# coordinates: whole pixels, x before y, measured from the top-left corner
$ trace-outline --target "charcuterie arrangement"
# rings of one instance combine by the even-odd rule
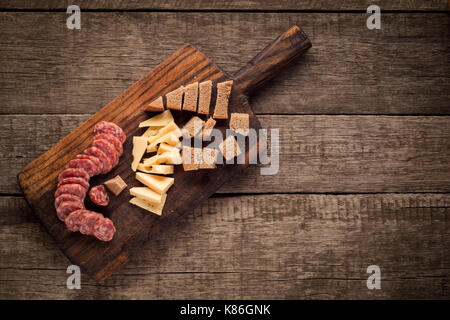
[[[92,202],[100,206],[107,206],[109,202],[109,198],[105,188],[103,185],[91,187],[91,190],[89,184],[90,178],[96,175],[108,173],[119,163],[119,159],[123,152],[123,144],[126,140],[126,136],[122,129],[117,125],[111,122],[101,121],[94,126],[94,139],[91,147],[68,162],[65,168],[58,176],[58,183],[55,195],[55,207],[58,218],[66,224],[67,229],[74,232],[78,231],[85,235],[91,235],[102,241],[110,241],[113,237],[116,230],[112,221],[99,213],[85,209],[84,201],[85,197],[89,190],[89,196]]]
[[[162,214],[169,188],[174,184],[174,178],[166,175],[174,174],[174,165],[182,165],[185,172],[202,169],[215,169],[220,152],[227,161],[242,153],[233,135],[225,138],[217,148],[197,148],[181,143],[192,139],[209,140],[217,120],[228,121],[228,104],[233,80],[217,84],[217,97],[213,115],[205,120],[200,118],[204,116],[208,117],[209,113],[213,85],[211,81],[196,82],[182,86],[151,102],[147,107],[147,112],[163,111],[140,123],[139,128],[148,128],[141,136],[133,136],[133,144],[131,169],[136,172],[135,177],[143,186],[129,188],[131,204],[158,215]],[[111,122],[101,121],[95,125],[93,145],[68,162],[64,170],[60,173],[55,194],[55,207],[58,218],[65,223],[68,230],[86,235],[91,235],[102,241],[111,241],[116,230],[113,221],[94,211],[86,210],[84,200],[87,193],[91,202],[100,207],[107,207],[110,201],[107,189],[116,196],[128,186],[119,175],[107,181],[103,185],[89,186],[90,178],[96,175],[109,173],[118,163],[123,151],[123,144],[127,137],[118,125]],[[230,129],[239,135],[247,136],[249,127],[249,114],[231,113],[229,124]],[[197,112],[199,116],[193,115],[181,129],[175,122],[171,110]],[[143,157],[149,153],[156,153],[148,157]]]
[[[18,178],[25,197],[46,229],[70,261],[96,280],[104,281],[126,263],[148,241],[190,212],[209,197],[234,176],[241,175],[247,166],[259,157],[267,146],[260,124],[249,105],[249,95],[263,83],[292,61],[299,57],[311,47],[309,39],[297,26],[293,26],[269,45],[233,77],[222,70],[210,59],[191,44],[185,45],[106,105],[62,140],[20,171]]]

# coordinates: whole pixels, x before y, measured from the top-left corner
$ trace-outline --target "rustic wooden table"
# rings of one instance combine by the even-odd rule
[[[354,299],[359,298],[450,298],[450,20],[448,1],[407,0],[397,1],[333,1],[329,0],[279,1],[197,1],[193,4],[176,1],[76,1],[81,8],[81,30],[67,30],[67,1],[22,1],[0,1],[0,133],[0,298],[124,299],[221,298],[320,298]],[[233,180],[186,218],[153,241],[123,269],[101,285],[83,275],[81,290],[67,290],[66,285],[68,261],[33,216],[20,191],[16,177],[17,172],[146,73],[185,42],[193,43],[230,73],[235,72],[268,43],[292,24],[299,24],[311,38],[314,47],[295,64],[265,86],[252,98],[252,106],[265,128],[280,128],[280,172],[273,176],[260,176],[258,167],[249,168],[245,175]],[[381,30],[368,30],[366,8],[373,3],[381,6]],[[381,290],[367,290],[368,265],[378,265],[381,270]]]

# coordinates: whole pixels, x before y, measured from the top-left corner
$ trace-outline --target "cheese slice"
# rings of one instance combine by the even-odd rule
[[[156,192],[160,194],[166,193],[168,189],[172,186],[174,182],[174,178],[161,176],[150,174],[140,172],[136,172],[136,179],[142,183]]]
[[[162,200],[160,204],[153,204],[144,200],[144,199],[136,197],[130,199],[130,203],[155,214],[161,216],[165,203],[167,196],[167,194],[163,194],[165,195],[162,195]]]
[[[198,148],[194,148],[186,145],[182,147],[182,162],[184,171],[188,171],[197,170],[199,169],[199,164],[201,163],[202,153],[202,149]]]
[[[180,141],[175,133],[175,131],[172,131],[170,132],[156,140],[148,145],[147,150],[147,152],[153,152],[157,151],[157,144],[162,143],[166,143],[169,145],[174,146],[178,146],[180,143]]]
[[[173,174],[174,172],[174,165],[153,165],[152,168],[152,173],[157,174],[162,174],[166,175],[169,174]]]
[[[133,152],[132,150],[133,161],[131,165],[132,171],[136,171],[138,165],[147,149],[147,143],[148,139],[146,137],[134,136],[133,139]]]
[[[164,142],[160,144],[157,151],[157,154],[160,154],[165,152],[169,152],[176,151],[175,149],[178,149],[174,146],[172,146]]]
[[[177,136],[177,137],[181,137],[182,135],[180,128],[174,123],[176,122],[170,122],[159,130],[158,134],[154,136],[148,137],[148,143],[151,144],[153,143],[168,133],[173,131]]]
[[[146,173],[159,174],[167,175],[168,174],[173,174],[174,170],[174,166],[172,165],[159,165],[145,166],[144,164],[140,163],[137,168],[138,171],[141,171]]]
[[[165,110],[165,111],[149,119],[144,121],[139,124],[139,127],[162,127],[168,124],[169,123],[174,121],[174,119],[172,115],[170,110]]]
[[[180,153],[180,152],[176,147],[176,149],[170,152],[166,152],[159,154],[157,160],[156,159],[157,164],[163,164],[161,163],[177,165],[182,163],[182,159]]]
[[[156,152],[157,150],[157,144],[151,144],[153,145],[148,145],[147,150],[147,152]]]
[[[157,135],[159,131],[162,127],[154,126],[150,126],[144,133],[142,136],[147,138],[153,136]]]
[[[158,164],[158,160],[160,155],[155,155],[149,158],[144,159],[143,161],[143,165],[147,167],[157,164]]]
[[[148,202],[156,205],[161,204],[163,199],[162,197],[162,193],[158,193],[151,189],[147,187],[134,187],[130,189],[130,195],[131,195],[144,200]]]

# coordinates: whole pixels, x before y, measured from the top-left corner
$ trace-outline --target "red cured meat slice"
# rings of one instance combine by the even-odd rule
[[[76,156],[76,159],[88,159],[92,161],[96,167],[96,174],[94,175],[97,175],[101,173],[103,169],[103,164],[101,160],[100,162],[100,159],[94,156],[85,154],[80,154]]]
[[[56,208],[58,218],[62,221],[65,221],[66,217],[72,212],[80,209],[84,209],[84,204],[80,201],[66,201],[68,202],[63,202]]]
[[[126,141],[126,136],[123,131],[119,126],[112,122],[100,121],[95,125],[94,130],[95,135],[103,133],[108,133],[113,135],[117,137],[122,144]]]
[[[122,144],[117,137],[111,134],[105,133],[100,133],[94,137],[94,140],[103,139],[104,139],[111,143],[114,147],[118,153],[119,157],[123,154],[123,146]]]
[[[78,168],[79,169],[73,168],[67,168],[59,174],[58,179],[58,181],[60,181],[68,177],[79,177],[83,178],[87,181],[91,180],[89,175],[84,169]]]
[[[83,152],[87,155],[90,155],[96,157],[102,162],[103,166],[102,172],[100,173],[104,174],[108,172],[112,169],[113,165],[112,161],[108,157],[103,151],[96,147],[91,147],[87,149]]]
[[[80,209],[70,213],[66,218],[65,221],[66,226],[69,230],[74,232],[79,231],[81,219],[82,218],[84,217],[84,213],[89,211],[84,209]]]
[[[60,195],[65,194],[71,194],[78,197],[82,200],[84,200],[87,191],[85,188],[78,184],[66,184],[57,188],[56,192],[55,193],[55,198],[58,198]]]
[[[89,189],[89,184],[84,178],[78,177],[69,177],[65,178],[59,182],[57,187],[59,188],[61,185],[70,184],[78,184],[82,186],[86,189]]]
[[[100,214],[95,212],[90,211],[88,212],[83,214],[83,216],[80,221],[80,225],[79,229],[80,233],[88,235],[91,235],[93,232],[93,228],[95,224],[99,219],[103,218],[103,215]]]
[[[113,167],[117,165],[118,161],[118,154],[116,150],[112,144],[106,140],[104,139],[97,139],[99,140],[94,140],[93,145],[93,146],[98,148],[104,152],[111,161],[113,165]]]
[[[70,194],[62,194],[56,198],[55,201],[54,206],[55,204],[55,208],[59,208],[58,207],[62,202],[71,201],[78,201],[82,202],[80,198],[77,196]]]
[[[88,159],[72,159],[67,163],[66,168],[81,168],[85,170],[89,175],[91,177],[95,175],[97,170],[97,168],[94,163],[90,160]]]
[[[102,241],[108,241],[112,240],[113,237],[116,230],[113,223],[110,219],[106,218],[102,218],[104,219],[98,219],[93,228],[93,235],[98,239]]]
[[[105,188],[102,184],[98,186],[92,187],[90,191],[89,192],[89,196],[92,202],[95,204],[102,206],[107,206],[109,203],[109,197]]]

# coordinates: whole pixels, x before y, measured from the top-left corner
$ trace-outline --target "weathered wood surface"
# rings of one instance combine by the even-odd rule
[[[423,116],[295,116],[265,115],[259,117],[264,128],[280,130],[280,168],[278,174],[271,176],[260,176],[260,167],[250,167],[240,176],[235,178],[220,189],[220,193],[314,192],[352,193],[365,192],[450,192],[450,117],[444,116],[435,117]],[[21,168],[52,146],[90,116],[87,115],[9,115],[0,117],[0,133],[4,137],[3,146],[0,150],[1,176],[0,192],[9,194],[20,192],[15,176]]]
[[[214,84],[234,79],[232,92],[227,105],[227,114],[244,113],[249,116],[249,129],[258,132],[261,128],[248,103],[248,95],[256,88],[275,76],[290,63],[300,57],[312,46],[306,34],[297,26],[292,26],[280,35],[261,51],[241,70],[236,78],[231,78],[223,73],[216,65],[193,46],[186,44],[152,70],[48,150],[21,170],[18,176],[19,184],[28,202],[40,221],[70,261],[79,266],[88,275],[99,281],[104,281],[130,260],[133,255],[138,253],[144,244],[212,195],[226,182],[243,171],[248,165],[250,151],[258,152],[258,143],[264,143],[266,139],[250,140],[242,150],[244,162],[239,164],[218,164],[214,170],[201,170],[197,172],[184,172],[180,166],[176,168],[173,177],[175,181],[170,189],[161,217],[145,214],[141,208],[131,205],[128,192],[123,192],[99,212],[112,220],[117,230],[112,241],[105,243],[92,238],[68,231],[57,217],[53,206],[58,174],[63,171],[68,161],[88,148],[93,140],[93,125],[100,121],[112,121],[121,127],[128,138],[123,147],[123,154],[118,164],[111,172],[91,179],[90,185],[99,185],[119,174],[129,187],[140,186],[136,181],[134,172],[130,169],[132,148],[131,137],[142,134],[145,129],[138,128],[137,124],[148,118],[148,103],[180,86],[197,81],[212,80]],[[174,112],[174,120],[181,128],[192,116],[191,112]],[[229,127],[228,121],[218,120],[214,128],[224,133]],[[210,95],[213,102],[216,98],[216,90]],[[98,210],[89,206],[89,202],[85,205],[88,210]]]
[[[116,299],[231,298],[289,299],[308,298],[321,299],[340,298],[369,299],[390,298],[394,299],[423,298],[450,299],[450,227],[448,217],[450,213],[450,195],[428,194],[376,195],[268,195],[210,198],[176,225],[153,241],[123,269],[100,286],[86,276],[82,277],[82,290],[68,290],[65,285],[67,277],[66,268],[70,263],[56,247],[53,241],[36,221],[22,198],[0,197],[0,298]],[[381,290],[368,290],[366,286],[366,267],[375,264],[381,268]]]
[[[444,13],[420,14],[382,14],[382,30],[368,30],[366,24],[367,14],[343,13],[260,13],[124,12],[82,12],[82,30],[72,32],[66,28],[67,14],[62,12],[43,13],[3,12],[0,16],[1,39],[0,62],[2,73],[0,80],[0,114],[79,113],[94,113],[186,42],[192,42],[227,72],[234,73],[283,30],[293,24],[299,24],[311,38],[314,47],[298,63],[267,84],[251,100],[255,114],[450,114],[450,16]]]
[[[122,177],[129,187],[139,186],[131,167],[132,136],[141,134],[145,131],[136,125],[148,117],[146,111],[148,103],[182,85],[196,81],[212,80],[214,83],[229,80],[209,59],[191,45],[185,45],[96,113],[43,154],[23,168],[18,175],[20,186],[28,202],[45,228],[55,240],[58,246],[73,264],[80,266],[85,273],[99,281],[103,281],[128,262],[133,254],[137,253],[144,243],[194,208],[198,204],[214,193],[225,182],[244,169],[247,165],[220,165],[214,170],[204,170],[195,174],[183,172],[182,168],[177,167],[173,175],[175,181],[167,197],[162,216],[143,214],[143,209],[129,204],[129,192],[123,192],[117,197],[112,198],[111,203],[99,212],[113,220],[117,230],[112,241],[106,243],[77,233],[70,232],[57,217],[53,206],[58,174],[63,171],[68,161],[89,147],[93,139],[93,126],[100,121],[112,121],[121,127],[128,138],[123,147],[124,152],[117,166],[106,174],[91,178],[90,185],[97,185],[118,175]],[[250,127],[257,131],[260,127],[241,91],[235,90],[231,96],[228,108],[230,112],[242,112],[250,115]],[[188,121],[193,113],[177,112],[174,116],[175,121],[181,127]],[[226,121],[218,122],[215,127],[225,132]],[[249,149],[258,147],[253,141]],[[86,203],[87,209],[96,211]]]
[[[113,1],[109,0],[79,0],[75,3],[83,9],[137,10],[240,10],[327,10],[325,11],[334,10],[338,11],[345,10],[365,10],[370,5],[375,4],[380,6],[384,10],[448,10],[448,0],[347,0],[343,1],[327,0],[304,0],[300,1],[296,0],[281,1],[277,0],[230,0],[226,1],[214,0],[181,1],[173,0],[156,0],[148,1],[140,0],[129,1],[117,0]],[[0,9],[66,9],[74,1],[48,0],[31,1],[27,0],[2,0],[0,3]]]
[[[449,194],[422,194],[426,192],[449,192],[449,117],[423,117],[419,115],[450,114],[450,17],[443,13],[386,13],[386,10],[448,11],[448,1],[403,0],[399,1],[332,1],[328,0],[282,1],[283,10],[364,10],[370,4],[379,4],[382,10],[382,29],[370,31],[365,26],[367,13],[213,12],[209,11],[278,10],[281,3],[272,1],[87,1],[78,2],[82,9],[155,10],[163,12],[82,12],[82,31],[70,31],[65,28],[66,1],[0,1],[1,9],[57,9],[62,12],[0,12],[0,99],[0,115],[0,128],[2,147],[0,151],[0,298],[104,298],[389,298],[450,299],[449,250]],[[83,275],[82,290],[67,290],[65,286],[68,261],[40,225],[19,192],[15,176],[17,172],[154,67],[185,42],[192,42],[230,73],[234,73],[282,30],[293,23],[301,25],[312,39],[314,46],[304,58],[252,97],[252,108],[261,115],[263,127],[294,128],[292,135],[282,130],[281,169],[277,176],[261,177],[257,168],[251,168],[238,180],[232,182],[175,226],[148,245],[144,251],[103,286]],[[366,290],[366,267],[378,263],[382,272],[382,290]],[[398,114],[414,116],[340,116],[336,117],[316,116],[280,117],[272,114]],[[300,192],[417,192],[421,194],[368,194],[350,195],[296,194]],[[256,188],[246,188],[241,182],[256,183]],[[276,194],[238,195],[243,192]],[[181,10],[185,12],[167,12],[163,10]],[[237,193],[225,198],[223,193]]]

